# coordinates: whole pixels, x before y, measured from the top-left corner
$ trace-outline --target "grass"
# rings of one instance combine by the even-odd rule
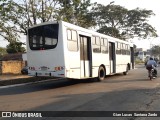
[[[141,60],[135,60],[135,64],[144,64],[145,62]]]

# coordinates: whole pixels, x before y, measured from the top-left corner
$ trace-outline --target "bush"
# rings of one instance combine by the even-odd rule
[[[144,64],[145,62],[141,60],[137,59],[135,60],[135,64]]]

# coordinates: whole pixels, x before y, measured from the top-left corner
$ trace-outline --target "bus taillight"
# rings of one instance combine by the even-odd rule
[[[30,70],[35,70],[35,67],[29,67]]]
[[[59,67],[55,67],[54,70],[56,71],[60,71],[64,69],[64,67],[60,66]]]

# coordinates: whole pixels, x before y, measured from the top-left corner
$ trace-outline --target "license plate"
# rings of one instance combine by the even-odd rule
[[[45,67],[41,67],[42,72],[43,71],[45,71],[49,68]]]

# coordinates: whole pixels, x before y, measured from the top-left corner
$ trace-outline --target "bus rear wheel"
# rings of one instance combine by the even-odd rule
[[[129,66],[127,64],[126,71],[122,73],[125,75],[127,75],[129,70]]]
[[[105,68],[102,66],[100,66],[98,72],[98,79],[97,77],[98,81],[103,81],[105,79],[106,73]]]

